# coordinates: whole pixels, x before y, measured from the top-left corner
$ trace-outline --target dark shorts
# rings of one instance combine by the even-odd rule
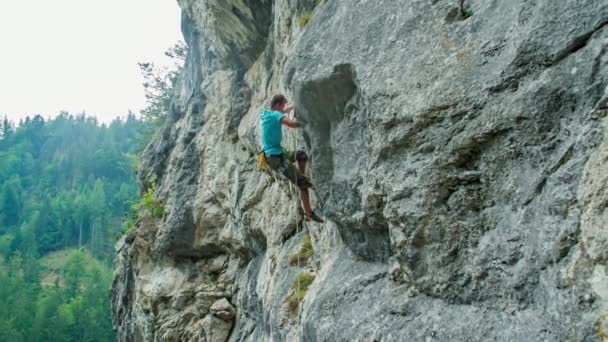
[[[311,187],[311,183],[309,179],[299,171],[299,170],[294,164],[295,161],[305,161],[309,159],[305,151],[299,150],[296,152],[287,152],[279,156],[273,156],[267,155],[266,157],[268,165],[272,172],[281,175],[300,188],[304,187],[305,188]]]

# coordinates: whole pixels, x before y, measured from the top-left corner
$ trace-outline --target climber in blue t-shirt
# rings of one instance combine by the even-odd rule
[[[313,220],[317,222],[325,222],[311,209],[310,200],[309,189],[312,185],[309,179],[304,175],[308,158],[306,152],[302,150],[295,152],[287,152],[281,147],[282,135],[282,125],[292,128],[298,128],[304,126],[295,120],[291,120],[285,116],[294,108],[288,106],[288,100],[282,95],[278,94],[273,97],[270,102],[270,108],[261,112],[260,117],[261,142],[268,165],[273,173],[279,174],[285,177],[299,188],[301,202],[305,215],[307,221]],[[297,161],[298,169],[293,165],[293,161]]]

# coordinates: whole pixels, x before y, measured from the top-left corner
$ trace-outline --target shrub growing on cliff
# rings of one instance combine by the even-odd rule
[[[290,311],[295,312],[306,293],[309,287],[315,279],[315,274],[308,272],[302,272],[297,275],[293,281],[291,288],[291,294],[287,297],[286,302]]]
[[[288,264],[292,266],[299,265],[307,263],[312,256],[314,252],[310,235],[306,234],[304,238],[299,250],[288,257]]]
[[[159,199],[154,195],[156,188],[156,184],[154,181],[144,194],[138,204],[138,209],[144,207],[152,215],[157,218],[161,218],[164,214],[164,209],[161,204]]]
[[[151,62],[142,62],[138,63],[144,80],[143,86],[146,99],[146,107],[140,111],[148,126],[140,132],[142,149],[151,140],[154,135],[164,123],[169,111],[177,80],[185,61],[188,49],[185,43],[180,41],[167,50],[163,53],[174,61],[173,65],[164,67],[158,66]]]
[[[142,196],[139,201],[132,203],[130,212],[125,212],[124,216],[123,227],[120,232],[119,237],[123,235],[133,228],[138,219],[142,217],[141,213],[142,209],[145,210],[155,218],[162,218],[165,212],[160,200],[154,194],[156,187],[156,182],[152,181],[151,185]]]

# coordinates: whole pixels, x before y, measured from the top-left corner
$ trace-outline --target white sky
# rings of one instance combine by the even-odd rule
[[[162,53],[179,40],[183,40],[180,29],[180,10],[175,0],[0,0],[0,118],[6,115],[16,123],[27,115],[42,114],[45,118],[57,115],[62,109],[74,114],[85,112],[107,123],[117,116],[124,116],[129,109],[138,114],[145,102],[138,62],[152,61],[160,65],[169,65],[171,61]]]

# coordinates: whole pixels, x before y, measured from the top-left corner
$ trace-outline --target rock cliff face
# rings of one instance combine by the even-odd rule
[[[325,0],[177,0],[183,10],[183,32],[190,49],[167,123],[144,151],[139,178],[144,189],[156,178],[157,192],[167,214],[161,219],[146,216],[118,244],[112,298],[115,326],[122,341],[608,341],[608,3],[604,0]],[[297,119],[308,123],[303,130],[284,130],[286,148],[306,145],[312,157],[307,172],[315,185],[315,203],[327,220],[327,224],[306,224],[299,209],[297,191],[282,180],[273,181],[255,167],[254,155],[258,150],[258,113],[274,93],[283,93],[294,101]],[[307,11],[313,14],[309,23],[301,28],[299,20]],[[303,248],[310,237],[312,249]]]

